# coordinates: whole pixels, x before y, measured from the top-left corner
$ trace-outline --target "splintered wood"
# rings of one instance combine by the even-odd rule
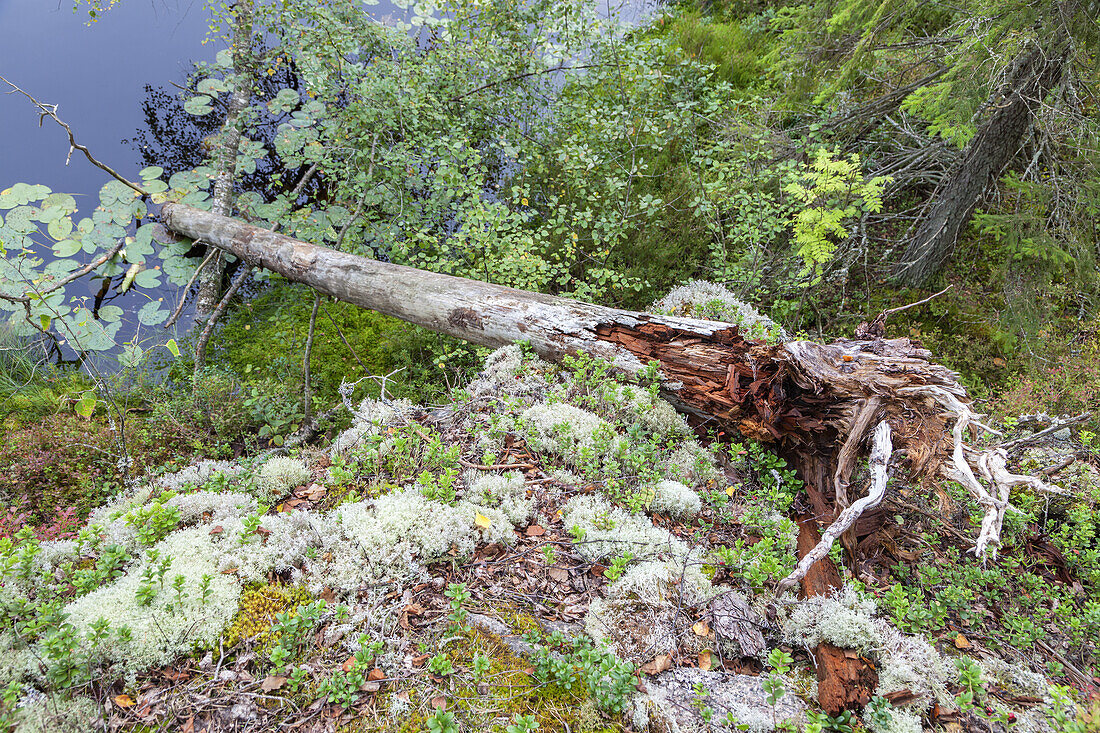
[[[735,326],[705,334],[656,322],[632,326],[616,323],[598,324],[594,329],[598,338],[621,345],[643,363],[657,361],[673,399],[692,410],[715,418],[735,428],[745,436],[766,442],[791,441],[796,444],[811,442],[813,434],[824,433],[829,428],[822,416],[828,412],[830,398],[803,390],[790,378],[781,354],[784,347],[746,340]]]

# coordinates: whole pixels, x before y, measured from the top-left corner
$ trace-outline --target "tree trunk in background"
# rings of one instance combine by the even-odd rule
[[[252,15],[251,0],[236,0],[232,11],[235,17],[233,36],[233,83],[226,117],[219,135],[215,165],[217,173],[213,193],[213,212],[225,216],[233,214],[234,187],[241,134],[241,114],[250,105],[254,71]],[[200,274],[195,304],[196,314],[195,325],[205,324],[220,299],[225,263],[224,255],[219,251]],[[196,364],[196,369],[202,368],[202,364]]]
[[[986,192],[1016,155],[1031,125],[1033,110],[1061,78],[1068,46],[1062,38],[1047,47],[1054,49],[1051,53],[1037,45],[1016,60],[1015,68],[1006,86],[990,99],[989,105],[994,111],[971,140],[951,175],[935,192],[924,217],[909,242],[895,274],[901,284],[913,287],[923,286],[936,274],[953,249],[959,234],[968,223],[975,209]]]

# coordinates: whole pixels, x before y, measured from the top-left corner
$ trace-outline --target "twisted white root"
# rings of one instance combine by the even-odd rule
[[[1034,477],[1014,474],[1007,470],[1007,452],[999,447],[979,452],[968,448],[962,438],[971,424],[994,434],[1001,434],[980,422],[979,416],[949,390],[932,384],[902,388],[899,392],[938,403],[955,418],[952,429],[953,445],[951,461],[940,468],[945,477],[962,485],[971,493],[985,512],[973,552],[980,558],[996,557],[1006,510],[1018,511],[1009,503],[1011,489],[1016,486],[1027,486],[1041,492],[1065,495],[1065,492]],[[788,589],[803,579],[813,564],[827,555],[832,545],[866,511],[878,505],[885,496],[888,465],[892,451],[891,430],[887,421],[881,420],[872,432],[872,446],[869,459],[871,479],[868,495],[846,507],[824,533],[819,543],[801,559],[796,567],[779,585],[780,590]],[[853,430],[846,440],[844,448],[853,448],[864,437]],[[835,477],[839,498],[841,486],[840,469]],[[975,467],[989,486],[988,490],[975,474]]]
[[[804,556],[793,571],[779,583],[779,589],[784,590],[793,586],[803,579],[813,564],[827,555],[832,545],[865,511],[878,505],[884,499],[888,478],[887,469],[892,452],[891,431],[889,423],[884,420],[877,424],[872,433],[872,446],[869,459],[871,479],[868,495],[860,499],[844,509],[834,522],[825,530],[819,543]]]
[[[996,557],[1005,513],[1009,510],[1017,511],[1009,502],[1012,486],[1026,485],[1044,493],[1065,494],[1037,478],[1015,474],[1007,471],[1007,452],[996,448],[978,452],[968,449],[963,442],[964,431],[972,424],[995,434],[1001,434],[978,421],[979,416],[947,390],[933,386],[904,388],[900,391],[935,400],[954,416],[952,463],[941,468],[944,477],[962,484],[985,510],[980,532],[972,552],[979,557]],[[977,467],[982,476],[990,485],[996,496],[982,484],[974,474],[973,467]]]

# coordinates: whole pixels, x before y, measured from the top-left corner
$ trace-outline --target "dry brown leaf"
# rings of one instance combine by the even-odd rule
[[[538,524],[530,524],[526,529],[526,536],[541,536],[546,533],[546,529]]]
[[[698,668],[703,671],[708,671],[712,669],[714,665],[713,664],[712,654],[710,650],[704,650],[698,653]]]
[[[565,568],[557,567],[550,568],[548,573],[551,579],[563,583],[567,581],[569,577],[569,573]]]
[[[194,716],[192,715],[183,724],[180,729],[180,733],[194,733]]]
[[[356,662],[355,656],[353,655],[348,658],[342,665],[342,669],[344,672],[348,672],[355,668]]]
[[[958,633],[954,641],[956,648],[961,649],[967,649],[971,647],[971,643],[969,641],[962,633]]]
[[[115,705],[121,708],[128,708],[135,705],[135,701],[128,695],[124,694],[120,694],[112,698]]]
[[[367,692],[377,692],[381,687],[381,683],[374,681],[365,681],[359,685],[360,691]]]
[[[708,637],[710,634],[710,630],[709,626],[705,620],[701,620],[692,625],[692,629],[695,634],[701,637]]]
[[[261,684],[261,689],[265,692],[269,692],[277,690],[283,687],[287,681],[287,677],[283,676],[276,676],[272,675],[265,678]]]
[[[670,669],[672,665],[672,660],[670,655],[666,654],[658,655],[658,656],[651,661],[641,667],[641,671],[649,675],[655,675]]]
[[[209,535],[220,535],[224,530],[221,525],[217,525],[210,530]]]
[[[367,676],[367,680],[374,682],[380,681],[385,679],[385,674],[380,668],[376,667],[371,669]]]
[[[438,710],[446,710],[447,706],[447,699],[442,696],[436,696],[431,699],[430,703],[432,708]]]
[[[430,654],[424,654],[413,657],[412,661],[413,667],[419,667],[423,666],[432,655]]]
[[[405,703],[409,703],[411,699],[409,690],[404,690],[397,693],[396,696],[399,700]]]

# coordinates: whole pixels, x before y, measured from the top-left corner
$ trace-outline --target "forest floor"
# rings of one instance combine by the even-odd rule
[[[1100,565],[1095,538],[1100,479],[1089,432],[1069,428],[1018,445],[1012,457],[1019,470],[1045,474],[1066,496],[1015,494],[998,558],[979,563],[970,553],[982,511],[953,485],[909,485],[900,471],[858,548],[856,563],[834,550],[847,582],[842,594],[803,600],[775,588],[794,565],[798,480],[784,462],[762,447],[690,425],[648,386],[619,383],[601,363],[582,359],[553,367],[510,347],[491,354],[481,375],[440,407],[422,408],[403,400],[367,400],[328,445],[278,455],[210,461],[196,456],[142,469],[142,478],[50,518],[42,503],[11,510],[1,526],[0,730],[112,730],[583,731],[826,730],[917,731],[924,727],[970,731],[1099,729]],[[813,650],[824,640],[868,661],[877,678],[862,710],[831,716],[818,708]],[[39,424],[7,431],[10,465],[30,471],[28,446]],[[1037,418],[1006,426],[1025,439],[1045,425]],[[135,428],[132,445],[156,445]]]

